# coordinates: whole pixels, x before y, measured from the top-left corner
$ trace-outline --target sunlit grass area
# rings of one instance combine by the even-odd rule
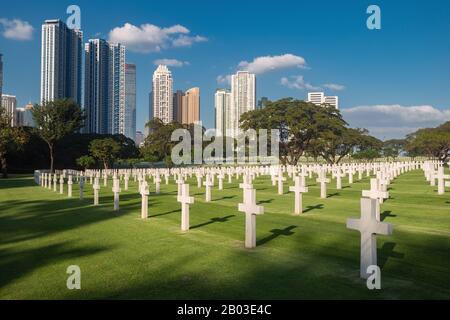
[[[78,200],[78,186],[74,184],[73,198],[61,195],[35,185],[31,176],[16,176],[0,182],[0,299],[89,299],[93,298],[206,299],[306,299],[310,298],[347,299],[450,298],[450,191],[441,197],[426,181],[422,171],[413,171],[397,178],[390,187],[391,198],[381,206],[382,220],[394,224],[393,236],[378,236],[378,262],[382,272],[382,290],[368,291],[365,281],[359,278],[359,256],[360,236],[358,232],[346,229],[346,218],[359,217],[361,190],[369,188],[369,177],[350,185],[344,180],[342,190],[335,190],[335,180],[328,186],[328,199],[319,199],[320,190],[314,179],[308,180],[309,192],[303,196],[304,215],[294,216],[294,193],[288,193],[288,185],[293,185],[292,181],[285,185],[285,194],[280,196],[268,177],[256,178],[257,202],[265,207],[265,214],[257,217],[257,249],[244,249],[244,215],[236,209],[242,200],[242,191],[235,180],[232,184],[225,183],[223,192],[213,187],[211,203],[205,203],[205,188],[199,189],[195,179],[189,180],[195,201],[190,210],[191,230],[186,233],[180,231],[181,210],[176,198],[177,186],[172,179],[169,185],[161,184],[161,195],[150,194],[149,220],[140,220],[140,197],[136,184],[130,179],[130,190],[120,194],[120,212],[113,212],[112,181],[101,192],[100,206],[93,207],[93,188],[87,183],[84,201]],[[81,269],[81,290],[68,290],[66,268],[77,264]]]

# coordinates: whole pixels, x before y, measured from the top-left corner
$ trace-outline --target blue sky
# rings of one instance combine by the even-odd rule
[[[257,70],[257,97],[266,96],[272,99],[286,97],[305,98],[308,88],[323,88],[327,94],[339,96],[341,109],[346,120],[354,127],[366,127],[379,138],[399,137],[420,127],[436,125],[450,119],[450,2],[446,1],[282,1],[164,1],[18,1],[3,2],[0,14],[0,51],[4,56],[4,92],[18,96],[19,105],[39,101],[40,73],[40,26],[45,19],[58,18],[66,20],[66,8],[73,3],[80,6],[85,41],[95,37],[122,39],[127,47],[127,61],[137,64],[137,87],[138,129],[142,130],[148,117],[148,98],[155,59],[175,59],[184,65],[170,68],[173,73],[175,90],[198,86],[201,90],[201,117],[207,128],[214,125],[214,93],[216,88],[229,86],[216,80],[221,76],[225,76],[238,70],[240,65]],[[370,30],[366,28],[367,6],[377,4],[381,10],[381,30]],[[341,90],[331,90],[326,87],[333,87]]]

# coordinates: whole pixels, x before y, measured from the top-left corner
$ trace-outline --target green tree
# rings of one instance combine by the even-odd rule
[[[81,129],[85,118],[84,113],[80,106],[70,99],[63,99],[49,102],[39,105],[35,105],[32,110],[32,114],[36,125],[36,129],[40,136],[48,145],[50,158],[50,169],[52,173],[54,170],[54,153],[58,142],[65,137]]]
[[[341,132],[346,124],[341,115],[338,109],[328,105],[319,106],[299,100],[295,100],[291,98],[286,98],[272,102],[268,102],[265,108],[261,110],[254,110],[246,113],[241,116],[240,125],[241,129],[245,130],[252,129],[258,130],[263,129],[278,129],[280,134],[280,144],[279,146],[281,163],[295,165],[304,153],[311,150],[312,145],[317,153],[317,144],[319,140],[328,136],[337,135]]]
[[[11,127],[11,122],[12,118],[6,111],[6,109],[0,106],[0,166],[2,173],[2,178],[7,178],[8,176],[7,155],[11,152],[20,148],[26,141],[26,136],[21,128]]]
[[[442,161],[446,161],[449,157],[450,147],[450,122],[447,122],[436,128],[427,128],[421,129],[407,136],[407,142],[405,148],[410,156],[424,155],[429,157],[436,158]]]
[[[89,149],[93,157],[94,157],[103,163],[104,169],[108,169],[112,163],[117,157],[120,152],[120,144],[111,138],[107,138],[103,139],[98,139],[91,141]]]
[[[396,159],[404,149],[405,147],[405,143],[406,143],[404,139],[391,139],[383,142],[382,153],[384,157]]]
[[[380,157],[380,153],[378,150],[374,149],[365,149],[357,152],[352,155],[352,158],[357,159],[367,160],[370,161]]]
[[[76,161],[78,165],[86,170],[87,169],[91,168],[96,164],[96,160],[91,156],[86,155],[77,159],[77,161]]]
[[[177,122],[173,122],[168,124],[164,124],[160,119],[154,118],[147,123],[146,126],[149,130],[149,134],[145,140],[142,148],[141,149],[141,153],[146,161],[164,161],[167,166],[172,166],[173,164],[171,159],[171,155],[172,149],[178,142],[171,141],[171,136],[174,130],[179,129],[190,129],[193,127],[189,126],[183,125]],[[193,137],[192,133],[191,135],[192,139]]]

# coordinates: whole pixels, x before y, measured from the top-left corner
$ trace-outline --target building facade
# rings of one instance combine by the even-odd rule
[[[126,135],[126,94],[125,71],[125,47],[119,44],[112,44],[102,39],[91,39],[85,46],[85,71],[84,106],[87,117],[84,132],[88,133],[111,134],[122,134]]]
[[[180,123],[182,123],[183,119],[183,102],[184,92],[181,90],[177,90],[173,95],[173,121]]]
[[[170,71],[166,65],[159,65],[153,75],[152,85],[152,89],[150,101],[151,108],[151,115],[153,115],[153,118],[157,118],[161,120],[165,124],[169,123],[173,121],[173,82],[172,75]]]
[[[83,35],[81,31],[69,29],[65,23],[59,20],[46,20],[42,27],[41,52],[41,103],[52,101],[58,99],[69,98],[81,105],[81,94],[82,88],[81,84],[82,78],[82,39]]]
[[[33,104],[29,103],[23,108],[17,108],[16,111],[16,125],[19,127],[35,127],[34,119],[33,118],[32,114]]]
[[[229,114],[231,127],[227,134],[235,138],[239,135],[239,123],[241,115],[256,108],[256,79],[255,75],[247,71],[238,71],[236,74],[231,76],[231,109]]]
[[[110,67],[109,60],[110,52],[109,45],[105,40],[99,39],[91,39],[85,46],[85,67],[84,106],[86,113],[86,122],[84,133],[91,133],[108,134],[110,131],[110,92]]]
[[[110,134],[121,134],[126,135],[126,109],[125,76],[125,47],[120,44],[110,44],[110,86],[111,98],[110,100],[111,106],[109,110],[110,112],[111,125]]]
[[[2,94],[1,99],[1,104],[3,108],[5,108],[7,116],[11,121],[11,125],[12,127],[17,126],[17,118],[16,113],[17,103],[16,96],[4,94]]]
[[[195,88],[188,89],[184,95],[182,101],[182,124],[193,124],[200,121],[200,88],[194,87]]]
[[[319,106],[323,104],[328,104],[335,107],[335,108],[339,109],[339,100],[338,96],[325,96],[324,92],[309,92],[307,98],[307,102],[309,102]]]
[[[219,136],[224,136],[228,133],[231,128],[230,117],[229,117],[231,110],[231,94],[228,90],[224,89],[217,89],[215,95],[215,122],[216,134]]]
[[[125,102],[125,131],[124,135],[131,139],[136,140],[136,64],[125,64],[125,93],[126,97]]]

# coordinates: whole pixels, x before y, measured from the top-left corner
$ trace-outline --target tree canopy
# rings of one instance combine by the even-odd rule
[[[52,173],[54,170],[54,154],[57,143],[65,137],[79,130],[83,127],[85,116],[83,111],[80,106],[70,99],[62,99],[44,103],[41,105],[36,104],[32,110],[32,114],[36,125],[36,129],[41,138],[47,143],[49,149],[50,161],[50,169]]]
[[[121,146],[118,142],[111,138],[107,138],[103,139],[98,139],[91,141],[89,149],[93,157],[97,159],[103,163],[104,169],[108,169],[112,163],[114,159],[118,156],[121,150]]]
[[[301,156],[308,154],[316,158],[321,157],[329,163],[337,163],[355,150],[376,149],[380,147],[381,141],[369,135],[367,130],[348,128],[338,109],[326,104],[320,106],[300,100],[288,98],[272,102],[269,101],[264,109],[251,111],[242,115],[240,127],[244,130],[253,129],[257,130],[264,129],[278,129],[280,133],[280,159],[283,164],[297,164]]]
[[[7,112],[5,108],[0,106],[0,166],[2,173],[3,178],[8,178],[7,159],[7,154],[22,147],[26,140],[26,135],[24,131],[20,128],[12,127],[11,124],[12,117]]]
[[[449,121],[435,128],[427,128],[421,129],[407,136],[406,143],[406,149],[410,156],[425,155],[429,157],[436,158],[442,161],[446,161],[449,157],[450,147],[450,121]]]

